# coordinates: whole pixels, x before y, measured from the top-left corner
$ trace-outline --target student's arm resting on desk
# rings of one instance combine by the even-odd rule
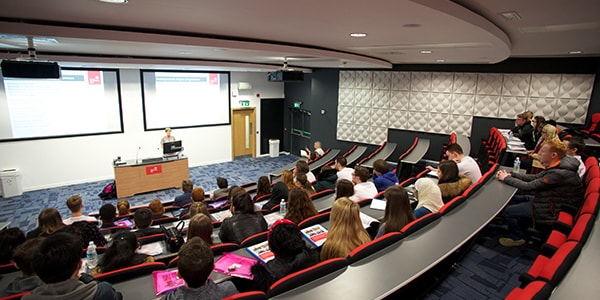
[[[503,181],[507,184],[522,190],[529,191],[533,191],[538,190],[549,187],[555,184],[560,178],[554,174],[550,173],[540,173],[535,175],[527,174],[520,174],[510,173],[513,175],[505,177]],[[523,179],[533,179],[528,181]]]

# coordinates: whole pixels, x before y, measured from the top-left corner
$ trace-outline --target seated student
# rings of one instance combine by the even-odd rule
[[[541,137],[541,133],[542,135],[543,128],[546,124],[546,119],[542,116],[535,116],[533,120],[532,121],[532,125],[534,128],[534,140],[536,144],[536,147]]]
[[[203,239],[209,245],[213,245],[212,236],[213,231],[213,227],[211,222],[211,218],[203,214],[197,214],[190,218],[188,227],[187,236],[187,241],[194,237],[199,237]]]
[[[119,200],[117,203],[117,207],[118,215],[119,217],[126,216],[131,214],[129,201],[125,200]]]
[[[193,182],[189,179],[184,179],[182,182],[182,186],[181,188],[183,192],[183,194],[178,196],[174,199],[173,206],[180,207],[182,207],[187,204],[192,202],[191,196],[192,198]]]
[[[268,261],[266,265],[256,263],[251,269],[254,276],[253,281],[253,290],[266,291],[271,284],[284,277],[292,273],[309,267],[319,262],[319,254],[317,249],[312,249],[307,246],[298,227],[293,221],[286,219],[282,219],[275,222],[271,227],[267,238],[270,250],[274,253],[274,259]]]
[[[547,123],[542,129],[541,137],[533,150],[527,150],[527,158],[521,160],[521,169],[529,170],[530,168],[543,169],[546,167],[541,162],[540,158],[539,153],[544,143],[551,140],[560,141],[557,131],[556,127]]]
[[[271,184],[268,177],[266,176],[260,176],[258,180],[256,193],[252,201],[256,201],[257,198],[262,196],[264,195],[268,195],[272,193]]]
[[[23,296],[23,300],[38,299],[70,299],[95,300],[122,299],[121,293],[115,291],[109,283],[103,282],[97,282],[89,275],[84,273],[79,275],[82,264],[81,258],[82,250],[79,239],[74,235],[66,233],[56,233],[45,238],[34,255],[32,266],[34,271],[45,284],[34,289],[30,294]]]
[[[305,174],[303,173],[297,173],[295,182],[296,188],[304,190],[308,195],[313,195],[311,194],[317,193],[316,192],[312,185]]]
[[[328,166],[323,166],[320,170],[317,181],[313,186],[314,190],[318,192],[328,189],[334,189],[337,181],[337,171]]]
[[[563,142],[567,148],[566,155],[574,158],[579,161],[579,165],[577,173],[582,180],[586,171],[586,167],[580,155],[584,151],[585,147],[584,141],[581,137],[577,136],[573,136],[571,137],[567,137],[563,139]]]
[[[208,208],[206,204],[202,202],[194,202],[190,207],[189,214],[189,218],[190,218],[198,214],[203,214],[210,218],[211,218],[210,211],[209,213]]]
[[[443,205],[442,197],[440,189],[435,183],[434,181],[428,178],[420,178],[415,182],[414,191],[414,196],[419,201],[413,213],[416,219],[433,212],[438,212]]]
[[[345,157],[341,156],[337,158],[336,157],[336,162],[334,166],[334,168],[337,172],[338,179],[337,180],[339,181],[343,179],[348,179],[346,180],[352,181],[352,174],[355,170],[352,168],[347,167],[347,160]]]
[[[357,166],[354,170],[352,183],[354,183],[354,195],[349,199],[356,201],[367,198],[372,198],[378,193],[376,188],[373,182],[369,182],[368,180],[371,175],[368,169],[361,166]]]
[[[525,148],[529,150],[533,150],[535,146],[533,133],[534,129],[530,121],[528,121],[527,117],[523,112],[517,115],[515,122],[515,127],[511,131],[513,132],[513,136],[520,139],[525,144]]]
[[[212,250],[209,245],[199,237],[194,237],[186,242],[181,248],[179,252],[178,271],[178,277],[183,278],[185,282],[185,286],[180,287],[175,290],[163,295],[161,299],[166,300],[200,299],[207,300],[216,300],[239,293],[235,286],[231,281],[226,281],[216,284],[208,277],[214,268],[214,258]]]
[[[449,144],[446,149],[446,154],[449,160],[455,161],[458,167],[459,173],[466,176],[470,178],[472,183],[477,182],[482,176],[479,166],[475,160],[471,157],[464,154],[461,146],[457,144]],[[437,169],[430,166],[426,166],[428,170],[437,172]]]
[[[191,205],[181,209],[176,213],[180,219],[187,219],[191,217],[191,210],[193,206],[196,206],[196,213],[200,210],[210,216],[207,205],[204,203],[205,195],[204,189],[200,187],[192,189],[191,197],[191,201],[192,199]]]
[[[354,186],[352,182],[346,179],[342,179],[342,180],[337,181],[336,188],[336,194],[335,199],[338,199],[342,197],[346,197],[351,198],[354,194]]]
[[[159,228],[154,228],[150,227],[153,220],[152,216],[152,212],[147,208],[139,208],[134,214],[134,223],[137,230],[135,234],[138,238],[144,236],[156,234],[163,233],[163,230]]]
[[[289,192],[290,189],[294,187],[293,176],[292,172],[288,170],[284,170],[282,174],[282,180],[274,184],[272,188],[270,200],[262,206],[261,210],[269,210],[281,202],[281,200],[287,201]],[[287,184],[291,184],[291,188],[289,185]]]
[[[165,209],[159,198],[152,200],[148,207],[150,210],[152,214],[152,219],[156,219],[166,217],[164,216],[165,210]]]
[[[307,162],[303,160],[296,161],[296,165],[292,172],[295,178],[301,173],[306,174],[307,178],[310,183],[316,181],[316,177],[315,176],[310,170],[310,168]]]
[[[368,233],[363,227],[360,217],[360,209],[358,204],[345,197],[335,200],[331,210],[330,219],[330,225],[326,242],[322,245],[321,256],[322,261],[337,257],[344,258],[354,249],[370,241],[371,239]]]
[[[9,264],[14,251],[18,246],[26,241],[26,237],[22,230],[16,227],[13,227],[0,231],[0,264]]]
[[[62,221],[60,214],[57,209],[51,208],[46,208],[39,213],[38,220],[38,227],[35,229],[27,233],[27,239],[28,239],[40,236],[47,236],[57,232],[62,231],[66,227]]]
[[[232,217],[224,219],[220,228],[219,237],[222,242],[228,242],[241,243],[246,238],[254,234],[268,230],[267,229],[267,224],[261,213],[256,213],[254,209],[254,205],[249,194],[245,192],[233,196],[231,208]]]
[[[471,184],[471,179],[468,177],[459,173],[457,164],[451,160],[446,160],[439,164],[437,172],[439,180],[438,181],[438,186],[441,192],[444,203],[448,202],[455,197],[463,193]]]
[[[316,150],[312,151],[307,147],[305,147],[304,151],[301,151],[301,156],[306,158],[310,160],[313,160],[323,155],[324,154],[324,150],[322,149],[321,142],[319,141],[315,141],[313,145],[315,149]]]
[[[205,197],[206,195],[204,189],[201,187],[197,187],[192,190],[191,197],[192,202],[203,202],[205,201]]]
[[[217,180],[217,183],[218,189],[213,192],[210,197],[212,201],[223,196],[228,195],[229,188],[228,187],[228,180],[222,177],[217,177],[216,182]]]
[[[71,217],[63,220],[64,225],[69,225],[75,222],[80,221],[97,222],[96,218],[89,216],[85,216],[82,212],[83,208],[83,204],[82,199],[80,195],[74,195],[69,197],[66,202],[67,206],[71,212]]]
[[[117,225],[114,223],[116,216],[116,210],[115,206],[109,203],[105,203],[107,204],[102,205],[99,211],[99,217],[102,223],[101,228],[113,227]]]
[[[21,276],[17,277],[5,287],[3,291],[0,291],[0,297],[3,297],[28,291],[30,291],[39,286],[43,285],[43,283],[39,277],[35,274],[32,268],[32,263],[35,252],[45,238],[39,237],[28,240],[16,248],[13,254],[12,259],[17,267],[21,272]]]
[[[313,216],[318,214],[318,212],[314,206],[312,200],[306,192],[303,189],[297,188],[290,191],[289,194],[287,204],[287,212],[284,218],[292,221],[297,224],[306,219]]]
[[[384,196],[386,203],[384,214],[379,229],[375,238],[377,238],[391,232],[399,232],[406,225],[415,219],[408,195],[405,189],[400,186],[391,186],[385,191]]]
[[[382,159],[377,159],[373,164],[373,172],[372,176],[373,180],[378,192],[384,191],[389,187],[395,185],[399,183],[397,176],[392,172],[390,171],[388,163]]]
[[[115,234],[112,239],[111,243],[99,260],[97,266],[92,270],[91,275],[95,275],[112,271],[144,263],[154,262],[154,258],[148,255],[136,253],[136,249],[140,246],[134,233],[127,231],[122,231]]]

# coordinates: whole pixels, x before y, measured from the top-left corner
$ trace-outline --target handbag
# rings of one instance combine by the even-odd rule
[[[181,247],[184,243],[183,231],[184,223],[182,220],[175,227],[166,228],[162,225],[159,226],[165,233],[165,241],[168,251],[172,253],[177,253]]]

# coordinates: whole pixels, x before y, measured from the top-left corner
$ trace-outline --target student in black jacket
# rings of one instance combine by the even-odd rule
[[[534,140],[534,129],[531,123],[523,113],[517,115],[515,122],[515,127],[511,131],[513,132],[513,136],[518,138],[524,143],[527,150],[533,150],[536,144]]]

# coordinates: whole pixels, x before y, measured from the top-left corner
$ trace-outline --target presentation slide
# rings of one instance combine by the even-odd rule
[[[193,127],[230,124],[230,99],[229,72],[186,72],[142,70],[141,72],[143,87],[145,130],[163,129],[167,127],[175,128],[180,127]]]
[[[32,139],[105,133],[122,132],[122,123],[118,76],[118,70],[101,70],[61,69],[61,79],[38,79],[2,78],[2,83],[0,94],[0,140],[7,141],[25,139]]]

